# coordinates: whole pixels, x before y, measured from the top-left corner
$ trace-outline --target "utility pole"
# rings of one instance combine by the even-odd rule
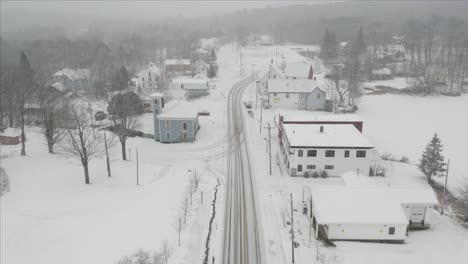
[[[136,169],[136,173],[137,179],[136,177],[137,183],[137,187],[139,184],[139,160],[138,151],[138,147],[136,150],[136,163],[137,167]]]
[[[268,132],[268,142],[269,146],[268,144],[269,156],[269,175],[272,175],[272,161],[271,144],[271,130],[273,127],[272,128],[271,123],[268,123],[268,128],[267,126]]]
[[[262,131],[262,120],[263,106],[263,100],[261,103],[261,111],[260,115],[261,113],[260,118],[260,127],[259,125],[260,129],[260,135]]]
[[[445,182],[443,196],[442,204],[441,209],[441,215],[445,214],[444,213],[444,210],[446,199],[447,185],[448,179],[449,165],[450,159],[448,159],[446,173],[445,178]]]
[[[108,151],[107,139],[106,138],[106,134],[104,131],[105,151],[106,157],[106,161],[107,167],[108,177],[111,177],[110,163]]]
[[[294,221],[293,214],[293,197],[291,192],[290,194],[290,198],[291,216],[291,242],[292,258],[292,262],[293,264],[295,263],[294,256],[294,229],[293,225]]]
[[[240,50],[240,75],[243,76],[243,64],[242,57],[242,53]]]
[[[257,107],[258,95],[256,86],[254,86],[254,70],[255,64],[252,64],[252,78],[251,76],[252,80],[251,81],[252,89],[255,89],[255,97],[256,101],[255,105],[255,109],[257,109]]]

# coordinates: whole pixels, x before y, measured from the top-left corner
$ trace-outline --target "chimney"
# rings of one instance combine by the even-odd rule
[[[323,133],[324,131],[324,127],[322,126],[320,126],[320,133]]]

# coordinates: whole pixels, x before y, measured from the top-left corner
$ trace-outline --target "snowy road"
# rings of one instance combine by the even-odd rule
[[[252,176],[247,143],[245,139],[244,124],[244,114],[242,102],[242,95],[244,91],[250,84],[252,78],[247,78],[234,85],[229,94],[228,99],[228,131],[229,145],[228,168],[228,176],[226,184],[226,197],[224,227],[223,264],[258,264],[262,263],[262,259],[261,232],[259,226],[259,216],[257,216],[255,193],[254,192],[254,181]]]

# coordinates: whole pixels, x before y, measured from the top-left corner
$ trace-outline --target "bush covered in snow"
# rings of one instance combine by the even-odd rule
[[[9,181],[8,177],[5,172],[1,167],[0,170],[0,196],[3,196],[4,193],[8,192],[10,187],[9,185]]]

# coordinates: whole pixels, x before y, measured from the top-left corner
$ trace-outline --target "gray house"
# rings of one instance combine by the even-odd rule
[[[316,80],[306,79],[270,79],[268,82],[268,98],[270,107],[274,109],[291,109],[315,111],[320,110],[325,110],[326,98],[327,93],[319,87]]]
[[[89,92],[92,86],[91,82],[90,69],[75,69],[65,68],[53,74],[52,77],[54,82],[53,86],[57,89],[64,91],[66,90],[71,91],[75,94],[82,91]]]
[[[198,112],[191,102],[179,100],[173,100],[166,104],[165,104],[163,95],[159,93],[152,94],[153,105],[155,140],[164,143],[193,142],[196,138],[196,134],[199,129]]]

